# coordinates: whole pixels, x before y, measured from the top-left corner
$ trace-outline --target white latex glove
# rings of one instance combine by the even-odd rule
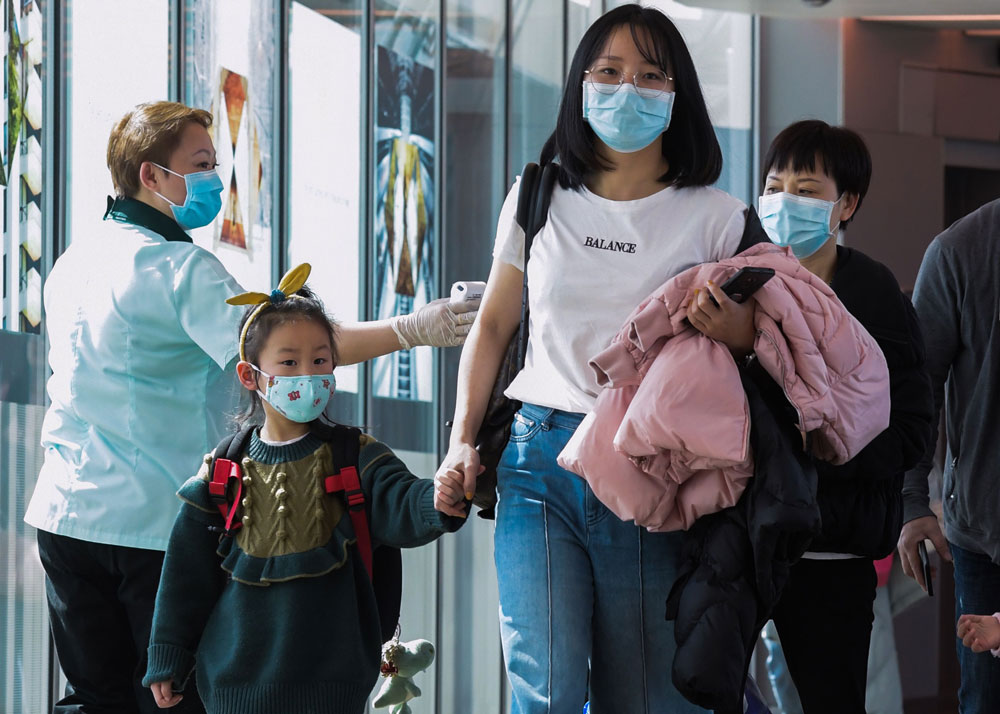
[[[469,300],[459,303],[453,303],[447,298],[441,298],[431,302],[412,313],[392,318],[391,325],[399,340],[402,350],[423,345],[439,347],[460,346],[464,343],[478,312],[480,300]]]

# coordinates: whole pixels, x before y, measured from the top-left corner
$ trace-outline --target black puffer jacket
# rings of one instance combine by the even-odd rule
[[[756,639],[786,583],[789,569],[805,550],[851,553],[873,558],[885,557],[894,547],[900,530],[902,473],[919,459],[930,438],[931,398],[929,379],[924,368],[924,347],[914,310],[887,268],[857,251],[838,246],[838,264],[832,287],[847,309],[876,338],[885,355],[890,374],[891,425],[853,459],[840,467],[810,460],[802,451],[794,414],[777,385],[757,366],[743,377],[751,412],[751,441],[755,457],[755,477],[735,507],[699,519],[686,538],[681,573],[667,602],[667,618],[676,619],[675,632],[678,647],[673,666],[673,681],[685,697],[700,706],[719,711],[742,711],[740,705],[747,665]]]
[[[672,671],[673,683],[688,700],[709,710],[742,712],[742,695],[749,659],[758,636],[782,590],[792,565],[797,561],[819,529],[820,519],[816,499],[816,473],[812,460],[803,452],[801,434],[794,425],[794,415],[779,387],[759,368],[743,372],[743,383],[749,403],[751,420],[750,439],[755,461],[755,474],[736,506],[698,519],[685,538],[681,569],[667,603],[667,619],[675,619],[676,652]]]
[[[925,367],[925,349],[916,313],[889,269],[856,250],[838,245],[836,272],[831,286],[846,308],[876,339],[887,361],[890,377],[891,410],[889,427],[850,461],[840,467],[817,461],[819,480],[818,498],[822,519],[822,531],[809,547],[811,551],[848,553],[878,559],[888,556],[896,546],[902,523],[902,484],[905,471],[913,467],[929,446],[933,419],[933,405],[930,379]]]

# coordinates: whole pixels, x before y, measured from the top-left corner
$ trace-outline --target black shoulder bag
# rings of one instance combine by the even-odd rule
[[[522,172],[515,220],[525,233],[524,258],[524,275],[520,326],[508,345],[498,371],[484,417],[475,440],[481,464],[486,470],[478,476],[473,504],[481,509],[477,515],[490,520],[495,517],[497,475],[496,468],[509,439],[512,421],[521,403],[505,397],[504,392],[523,367],[528,339],[528,288],[527,265],[534,237],[546,222],[551,195],[559,172],[559,165],[551,162],[540,168],[536,163],[527,163]]]

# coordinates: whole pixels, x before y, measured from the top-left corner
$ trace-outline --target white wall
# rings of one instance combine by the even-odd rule
[[[998,71],[996,39],[971,38],[956,30],[937,30],[849,20],[841,22],[843,70],[843,124],[860,132],[873,154],[873,178],[868,196],[845,237],[846,242],[890,266],[904,290],[912,288],[925,248],[944,226],[944,168],[949,156],[956,157],[954,142],[943,136],[907,134],[902,127],[914,132],[912,118],[900,115],[903,64],[964,71]],[[975,113],[978,97],[968,96],[966,111]],[[1000,147],[997,143],[972,149],[978,155]]]

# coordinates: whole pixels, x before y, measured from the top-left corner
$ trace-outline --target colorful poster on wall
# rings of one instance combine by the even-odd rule
[[[435,117],[434,74],[431,68],[381,46],[377,50],[377,79],[375,144],[374,287],[375,314],[378,320],[409,313],[433,300],[436,289],[436,249],[434,213],[435,190],[434,181],[434,123]],[[434,357],[431,348],[420,347],[410,350],[402,350],[375,360],[373,386],[375,395],[408,400],[432,401],[434,385]]]
[[[217,224],[219,230],[217,240],[243,250],[247,250],[246,232],[244,226],[245,221],[239,199],[239,185],[237,181],[237,156],[238,144],[241,159],[248,148],[245,133],[240,142],[244,111],[247,107],[247,78],[222,67],[220,82],[220,115],[217,120],[220,124],[216,152],[231,148],[230,162],[232,166],[230,173],[228,198],[224,203],[222,222]],[[229,142],[223,139],[221,130],[228,130]],[[247,174],[247,178],[253,180],[252,175]]]
[[[268,291],[272,286],[272,200],[273,92],[277,55],[280,51],[276,39],[277,15],[276,4],[267,0],[186,0],[185,101],[191,105],[207,109],[215,115],[212,133],[217,153],[218,171],[224,185],[222,210],[212,225],[191,232],[194,242],[213,251],[244,288]]]

